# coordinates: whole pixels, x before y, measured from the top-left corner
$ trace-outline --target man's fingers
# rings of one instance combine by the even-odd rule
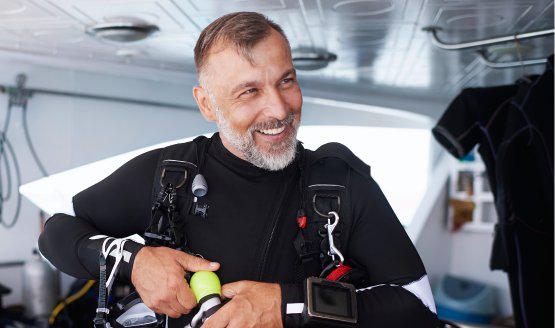
[[[196,300],[190,288],[186,283],[184,280],[184,285],[182,288],[178,288],[176,295],[178,303],[184,308],[182,313],[185,314],[189,313],[197,304]]]
[[[222,293],[224,297],[228,298],[232,298],[236,295],[242,293],[247,288],[252,287],[252,284],[256,284],[255,282],[247,281],[236,281],[238,282],[227,283],[229,284],[224,284],[222,287]]]
[[[281,303],[280,288],[278,284],[256,282],[254,281],[240,281],[224,285],[222,288],[223,293],[231,296],[231,300],[228,302],[208,319],[203,326],[203,328],[219,328],[223,327],[230,328],[257,327],[282,327],[281,311],[280,307]]]
[[[156,301],[153,302],[149,300],[143,299],[144,304],[156,313],[163,314],[167,315],[173,318],[177,318],[181,316],[180,312],[175,310],[171,305],[166,302]]]
[[[184,276],[185,271],[197,271],[201,270],[212,271],[219,269],[219,263],[211,264],[211,262],[203,259],[180,251],[165,247],[148,247],[144,247],[137,253],[133,267],[132,276],[132,282],[148,307],[158,313],[162,313],[174,318],[190,312],[197,304],[196,300],[190,289]]]
[[[157,313],[161,312],[161,314],[165,314],[170,317],[176,319],[180,317],[181,315],[181,314],[172,310],[168,310],[170,311],[156,311]]]
[[[222,307],[215,313],[211,317],[206,320],[202,326],[204,328],[223,328],[228,327],[231,320],[231,315],[233,311],[233,306],[228,303]]]
[[[191,310],[186,305],[181,303],[176,295],[174,300],[168,303],[168,305],[171,309],[172,310],[178,313],[183,314],[187,313]]]
[[[178,256],[176,256],[176,260],[180,263],[185,270],[190,272],[205,271],[215,271],[219,269],[219,263],[209,261],[200,257],[195,256],[181,252],[178,252]]]

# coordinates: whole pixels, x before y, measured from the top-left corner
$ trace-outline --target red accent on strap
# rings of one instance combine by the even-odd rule
[[[303,217],[298,217],[297,220],[298,226],[302,229],[304,229],[306,226],[306,220],[307,222],[306,216],[301,216]]]
[[[340,278],[352,269],[350,266],[344,265],[341,263],[331,272],[330,272],[326,278],[328,280],[336,281],[340,279]]]

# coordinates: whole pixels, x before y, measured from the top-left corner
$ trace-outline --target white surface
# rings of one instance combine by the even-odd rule
[[[35,204],[39,208],[51,216],[56,213],[74,214],[73,210],[72,199],[74,195],[108,176],[109,174],[129,160],[149,150],[179,142],[185,142],[193,139],[193,137],[187,138],[146,147],[85,165],[46,177],[20,186],[19,192]]]
[[[450,273],[457,276],[464,277],[488,284],[494,286],[498,295],[500,313],[504,315],[512,313],[511,300],[507,275],[501,271],[491,271],[489,268],[489,263],[493,238],[493,234],[486,234],[478,232],[468,232],[463,231],[452,234],[453,242],[450,267]]]

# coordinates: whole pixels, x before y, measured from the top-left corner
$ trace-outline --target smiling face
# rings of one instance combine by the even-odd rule
[[[290,50],[287,42],[277,31],[271,30],[270,34],[257,43],[249,52],[250,58],[246,58],[232,46],[221,41],[214,46],[200,75],[201,85],[193,88],[193,94],[205,119],[217,122],[223,145],[232,153],[256,166],[270,170],[278,170],[287,166],[295,157],[297,129],[300,123],[302,102],[302,97],[292,62]]]

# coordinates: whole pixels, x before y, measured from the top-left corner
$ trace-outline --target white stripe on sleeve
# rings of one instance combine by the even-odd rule
[[[419,279],[408,284],[403,285],[387,284],[381,284],[367,287],[357,290],[357,292],[369,291],[374,288],[384,286],[401,287],[415,295],[421,302],[435,314],[437,314],[437,312],[433,296],[427,275],[424,275]]]

